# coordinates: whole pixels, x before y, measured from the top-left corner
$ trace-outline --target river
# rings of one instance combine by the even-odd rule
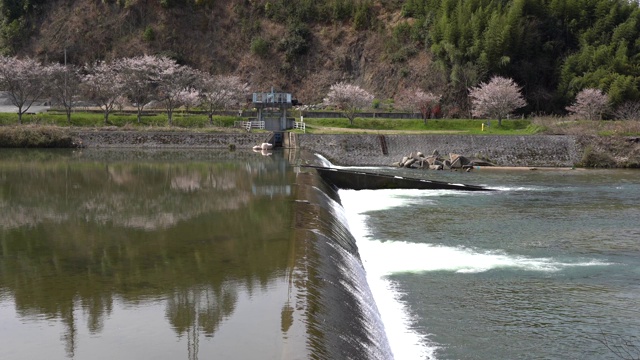
[[[310,170],[294,166],[301,161],[278,152],[266,157],[259,153],[198,150],[1,150],[0,155],[0,359],[193,359],[214,357],[228,359],[543,359],[615,359],[616,351],[638,357],[640,309],[640,179],[636,171],[604,170],[434,172],[377,169],[459,183],[485,185],[498,191],[466,193],[453,191],[332,191]]]
[[[480,169],[470,173],[414,172],[409,174],[447,181],[488,186],[499,191],[473,193],[449,191],[410,190],[338,191],[348,216],[351,230],[355,237],[396,359],[637,359],[640,355],[640,208],[640,172],[631,170],[502,170]]]

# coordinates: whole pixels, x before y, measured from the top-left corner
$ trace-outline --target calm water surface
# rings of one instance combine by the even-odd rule
[[[483,184],[499,190],[495,192],[468,193],[448,191],[385,190],[369,191],[339,191],[368,274],[369,282],[383,317],[396,359],[617,359],[615,351],[620,351],[624,358],[640,358],[640,172],[619,170],[519,171],[479,170],[471,173],[428,173],[423,176],[459,183]]]
[[[227,153],[220,159],[207,153],[202,160],[195,153],[141,154],[138,160],[132,150],[93,158],[76,152],[26,151],[0,150],[0,359],[181,359],[212,358],[231,359],[304,358],[307,353],[302,326],[294,317],[290,272],[293,260],[291,198],[292,173],[283,158],[264,158],[258,154]]]

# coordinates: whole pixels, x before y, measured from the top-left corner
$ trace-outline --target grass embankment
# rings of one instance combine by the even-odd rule
[[[305,118],[306,131],[313,134],[334,133],[360,133],[403,134],[483,134],[506,135],[524,135],[538,133],[544,129],[528,120],[503,120],[500,127],[497,120],[492,121],[471,119],[429,119],[425,125],[424,120],[414,119],[392,119],[356,118],[352,126],[347,119],[335,118],[331,119],[321,118]]]
[[[559,117],[539,117],[527,119],[505,119],[500,126],[497,120],[463,119],[429,119],[426,124],[421,119],[402,119],[356,118],[352,125],[346,118],[312,118],[307,117],[305,121],[307,133],[316,134],[441,134],[504,135],[555,134],[613,136],[640,136],[640,121],[577,121]],[[219,133],[224,132],[244,132],[244,129],[234,128],[234,122],[245,119],[235,116],[214,116],[212,125],[205,114],[175,112],[171,126],[165,112],[145,112],[139,123],[135,113],[127,112],[113,112],[105,125],[102,112],[73,112],[70,124],[64,113],[57,111],[49,111],[43,113],[23,115],[23,124],[19,126],[17,114],[0,113],[0,130],[0,144],[4,147],[70,147],[73,143],[69,130],[75,129],[142,131],[178,131]]]
[[[136,130],[149,127],[169,127],[169,121],[166,113],[154,112],[145,112],[138,123],[136,114],[119,112],[115,112],[109,115],[107,124],[105,123],[103,113],[99,112],[72,112],[70,124],[67,120],[65,113],[54,111],[33,114],[27,114],[23,115],[23,125],[38,125],[68,127],[70,126],[81,127],[97,127],[114,126],[119,128]],[[201,114],[193,114],[177,112],[173,114],[172,126],[177,130],[184,128],[192,130],[202,129],[213,130],[220,127],[233,127],[234,122],[242,119],[232,116],[218,116],[214,117],[214,124],[209,124],[208,116]],[[9,113],[0,113],[0,125],[18,125],[18,119],[17,114]]]
[[[635,120],[613,121],[602,121],[574,120],[562,117],[535,117],[526,119],[503,120],[500,126],[497,120],[463,119],[429,119],[426,125],[422,120],[408,119],[388,119],[356,118],[351,126],[347,119],[341,119],[305,118],[307,133],[319,134],[328,133],[334,134],[339,133],[421,134],[429,134],[518,135],[546,134],[551,135],[581,135],[604,136],[640,136],[640,121]]]
[[[124,113],[114,113],[109,115],[109,120],[105,125],[103,113],[81,112],[73,113],[69,125],[65,113],[53,112],[23,115],[22,124],[18,124],[18,118],[16,114],[6,113],[0,113],[0,147],[23,148],[54,148],[58,147],[65,148],[78,146],[78,141],[73,138],[73,130],[100,130],[111,131],[115,130],[134,131],[152,131],[225,132],[240,132],[245,130],[233,128],[234,122],[240,119],[236,117],[224,116],[214,117],[213,125],[209,124],[208,116],[199,114],[174,114],[173,123],[170,127],[166,114],[160,113],[145,114],[138,123],[136,114]]]

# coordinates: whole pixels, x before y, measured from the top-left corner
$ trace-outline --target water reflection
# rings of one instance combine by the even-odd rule
[[[286,334],[293,324],[293,310],[286,282],[292,249],[291,222],[291,173],[281,157],[238,153],[236,158],[213,161],[159,159],[153,156],[140,161],[113,161],[70,153],[7,151],[0,154],[0,295],[0,307],[12,303],[18,319],[63,324],[62,340],[66,357],[79,357],[85,343],[113,331],[107,324],[117,318],[114,314],[128,308],[140,310],[163,304],[163,315],[175,337],[186,338],[188,358],[197,358],[203,337],[212,339],[227,319],[237,316],[239,303],[267,297],[262,303],[277,306],[275,325]],[[54,357],[46,350],[29,350],[18,344],[9,344],[8,353],[22,357]],[[256,314],[249,311],[243,313],[244,321],[264,332],[272,324],[253,321]],[[160,349],[166,346],[164,357],[171,358],[172,339],[157,339]],[[239,345],[216,343],[216,353],[223,353]],[[126,336],[141,336],[139,327],[123,330]]]

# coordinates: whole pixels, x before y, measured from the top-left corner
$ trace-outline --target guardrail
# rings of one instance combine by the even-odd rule
[[[239,128],[243,128],[247,130],[247,131],[251,131],[251,129],[260,129],[264,130],[265,128],[265,122],[263,121],[235,121],[234,123],[234,127]]]
[[[303,122],[295,122],[294,125],[294,129],[299,129],[306,133],[306,124]]]

